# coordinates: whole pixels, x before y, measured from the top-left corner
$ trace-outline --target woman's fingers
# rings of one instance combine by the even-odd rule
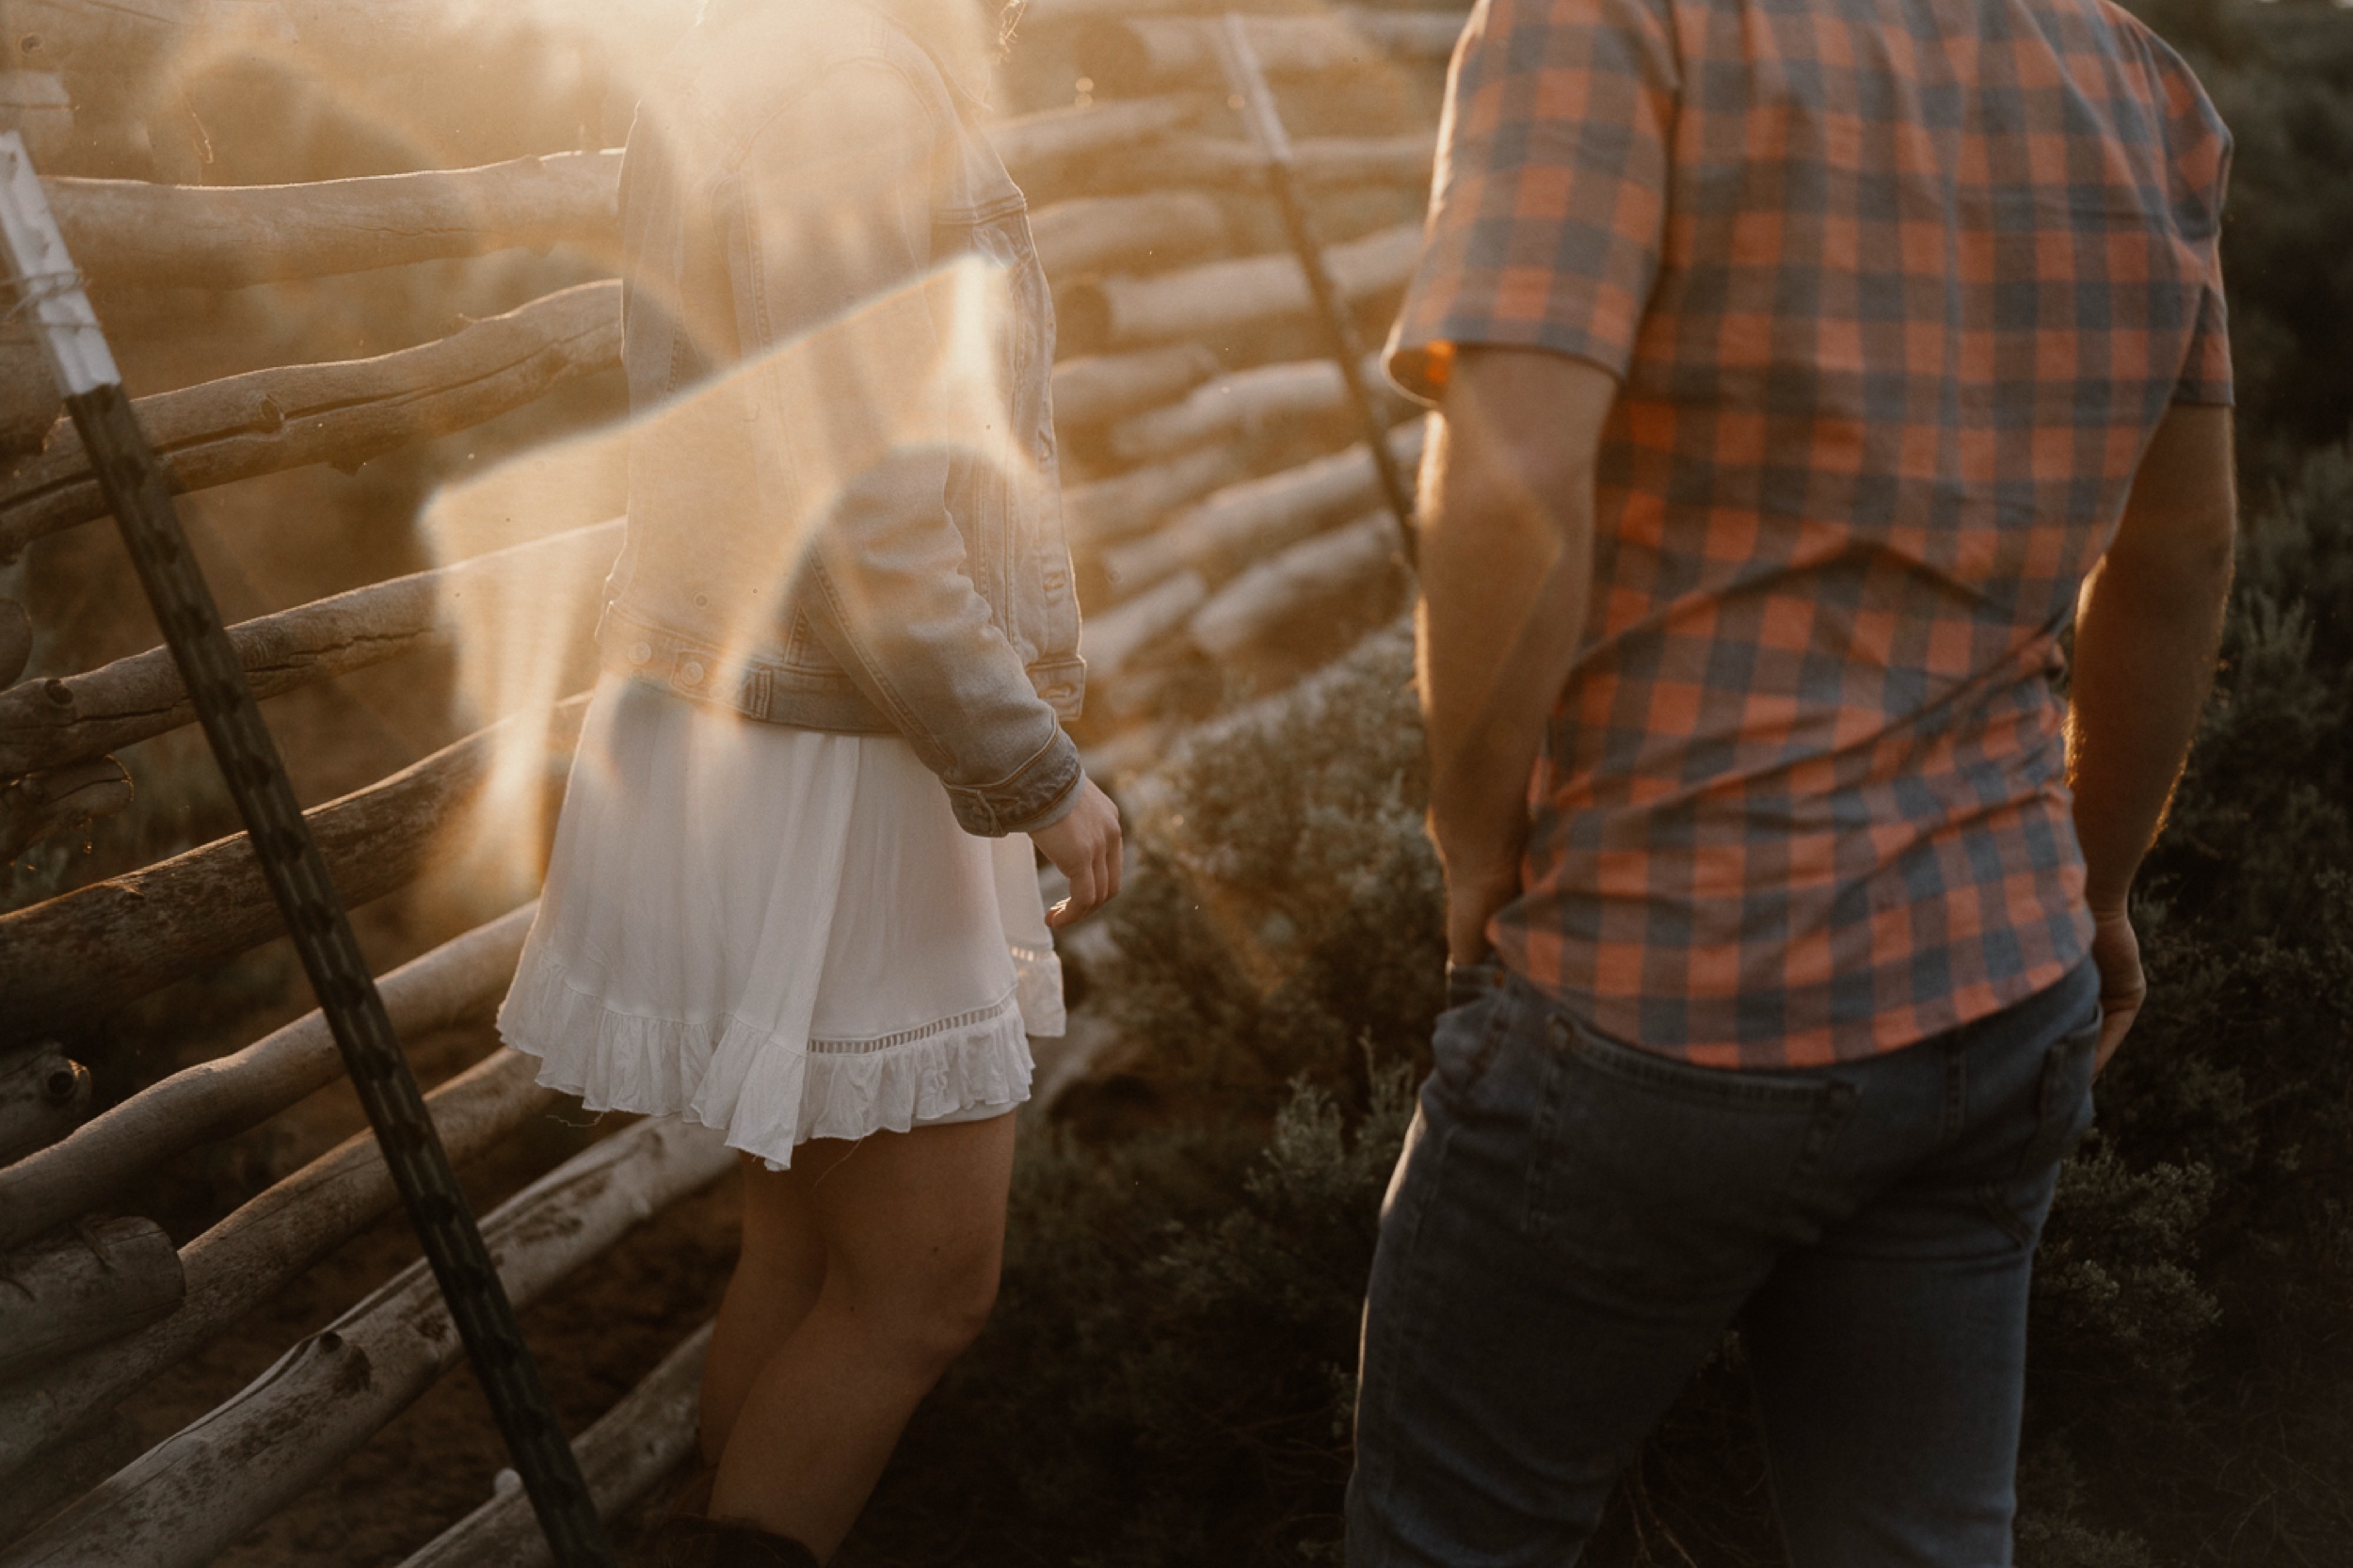
[[[1080,785],[1082,793],[1074,809],[1061,821],[1032,836],[1069,881],[1070,895],[1048,913],[1048,925],[1058,929],[1089,915],[1118,893],[1121,865],[1121,835],[1116,808],[1089,779]]]

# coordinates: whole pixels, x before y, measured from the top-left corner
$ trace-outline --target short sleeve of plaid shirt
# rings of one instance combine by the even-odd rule
[[[1426,245],[1389,352],[1389,372],[1406,391],[1434,401],[1455,344],[1543,348],[1585,359],[1623,376],[1658,263],[1667,185],[1667,140],[1677,86],[1668,14],[1655,0],[1495,0],[1475,11],[1454,66]],[[1482,35],[1502,46],[1478,48]]]

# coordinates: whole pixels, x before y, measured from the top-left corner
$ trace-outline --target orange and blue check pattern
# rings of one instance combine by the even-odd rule
[[[2228,403],[2232,385],[2216,246],[2230,141],[2189,69],[2139,24],[2106,0],[1481,0],[1454,60],[1426,248],[1389,353],[1401,384],[1434,396],[1457,345],[1532,346],[1588,359],[1623,378],[1600,455],[1595,575],[1585,646],[1551,723],[1532,787],[1525,891],[1490,930],[1504,962],[1610,1035],[1701,1064],[1762,1068],[1817,1064],[1887,1051],[1996,1011],[2056,982],[2088,952],[2090,926],[2064,776],[2059,643],[2084,576],[2107,545],[2148,438],[2171,401]]]

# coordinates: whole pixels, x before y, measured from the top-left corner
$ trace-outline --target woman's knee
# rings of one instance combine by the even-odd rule
[[[893,1342],[910,1361],[941,1370],[968,1348],[982,1333],[995,1304],[1000,1275],[1000,1247],[993,1244],[941,1251],[923,1260],[920,1266],[902,1272],[886,1287],[872,1292],[863,1306],[883,1325]]]

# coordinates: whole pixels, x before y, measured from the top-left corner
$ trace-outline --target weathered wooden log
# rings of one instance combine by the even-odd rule
[[[1175,339],[1213,339],[1277,319],[1306,314],[1312,302],[1304,272],[1294,255],[1281,253],[1208,263],[1150,277],[1112,277],[1076,286],[1064,296],[1062,315],[1073,343],[1085,347],[1138,345]],[[1422,245],[1421,224],[1399,225],[1327,249],[1333,278],[1345,298],[1354,303],[1404,287]]]
[[[13,1542],[61,1507],[135,1459],[146,1445],[137,1423],[118,1412],[111,1412],[69,1440],[42,1455],[41,1464],[10,1478],[9,1485],[0,1489],[0,1545]]]
[[[623,524],[616,519],[385,582],[241,623],[229,631],[257,697],[268,697],[447,641],[456,628],[455,606],[512,605],[517,615],[546,616],[556,598],[599,583],[620,548]],[[0,689],[0,776],[65,767],[194,722],[194,710],[168,648],[153,648],[79,675]],[[586,635],[594,604],[581,593],[567,643]],[[469,613],[468,624],[484,624],[479,609]]]
[[[401,445],[483,423],[572,381],[618,365],[620,349],[619,282],[582,284],[465,328],[440,341],[367,360],[266,369],[136,400],[133,408],[180,489],[191,490],[312,463],[328,462],[349,467]],[[46,450],[0,483],[0,561],[13,558],[31,540],[106,514],[104,502],[76,432],[60,424]]]
[[[74,831],[98,818],[116,814],[131,806],[135,792],[127,772],[110,756],[33,773],[0,784],[0,863],[12,859],[30,844],[42,839]]]
[[[79,268],[106,283],[225,289],[565,242],[609,253],[617,243],[619,150],[521,157],[484,167],[268,186],[176,186],[132,181],[62,178],[44,181],[45,191]],[[1069,166],[1165,133],[1189,121],[1198,110],[1178,99],[1107,104],[1100,113],[1056,112],[1007,121],[993,136],[1016,180],[1047,186]]]
[[[1111,583],[1122,596],[1138,592],[1179,570],[1192,568],[1214,584],[1261,557],[1367,509],[1380,500],[1379,483],[1369,453],[1362,444],[1289,470],[1225,488],[1151,534],[1104,551],[1100,561]],[[1417,420],[1390,432],[1391,450],[1400,463],[1410,467],[1419,460],[1423,424]]]
[[[15,682],[29,661],[33,644],[33,632],[28,614],[21,603],[13,600],[0,599],[0,689]]]
[[[1251,13],[1284,13],[1319,8],[1323,0],[1030,0],[1020,18],[1023,31],[1072,25],[1124,16],[1215,14],[1229,11]]]
[[[1341,8],[1311,14],[1252,17],[1246,25],[1261,62],[1271,76],[1329,76],[1375,71],[1401,61],[1444,60],[1450,56],[1466,20],[1463,10],[1401,11]],[[1123,86],[1215,80],[1221,72],[1209,21],[1193,17],[1110,19],[1086,26],[1075,47],[1080,71],[1096,80]]]
[[[1211,197],[1197,191],[1168,190],[1140,195],[1075,198],[1045,207],[1032,218],[1035,245],[1048,281],[1056,284],[1112,269],[1155,268],[1194,259],[1224,245],[1228,235],[1224,211]]]
[[[1105,424],[1178,398],[1217,373],[1218,360],[1211,351],[1200,344],[1181,343],[1126,354],[1084,357],[1062,361],[1052,372],[1052,395],[1057,424],[1066,429]]]
[[[0,1391],[0,1480],[12,1477],[125,1398],[198,1350],[399,1203],[373,1134],[362,1132],[279,1182],[181,1250],[186,1294],[177,1311],[122,1339],[69,1357]],[[503,1049],[425,1096],[426,1104],[451,1160],[461,1164],[501,1142],[557,1101],[555,1094],[536,1084],[536,1061]]]
[[[480,168],[267,186],[176,186],[119,180],[51,179],[43,184],[77,267],[103,283],[223,289],[570,241],[610,251],[617,239],[618,151],[519,158]]]
[[[134,872],[68,893],[0,919],[0,948],[10,959],[0,970],[0,1041],[67,1032],[200,967],[253,947],[279,933],[280,919],[245,835],[239,833]],[[402,886],[424,870],[433,842],[480,795],[503,744],[523,744],[540,723],[548,723],[546,756],[552,768],[566,762],[578,737],[584,695],[546,712],[523,713],[486,728],[386,779],[305,813],[335,884],[345,903],[357,906]]]
[[[1175,459],[1070,490],[1064,497],[1065,522],[1073,548],[1086,553],[1150,528],[1179,507],[1246,476],[1248,469],[1242,453],[1232,446],[1204,448]]]
[[[68,1058],[59,1044],[50,1040],[0,1055],[0,1164],[56,1144],[74,1130],[87,1114],[93,1084],[87,1067]]]
[[[1337,364],[1326,360],[1257,366],[1196,387],[1182,400],[1132,417],[1110,431],[1109,445],[1115,456],[1133,464],[1162,459],[1205,444],[1251,437],[1267,428],[1354,412]],[[1364,369],[1366,382],[1378,393],[1385,389],[1376,358],[1367,359]],[[1403,399],[1392,399],[1391,420],[1404,414]]]
[[[988,131],[989,139],[1016,183],[1030,195],[1082,184],[1096,160],[1157,139],[1192,123],[1203,110],[1199,100],[1183,96],[1129,99],[1089,106],[1044,111],[1000,122]]]
[[[184,1297],[184,1282],[181,1260],[167,1232],[148,1219],[126,1217],[101,1221],[36,1248],[0,1256],[0,1381],[88,1346],[113,1340],[170,1313]]]
[[[0,1251],[108,1204],[141,1174],[186,1150],[255,1126],[342,1076],[344,1064],[321,1012],[313,1011],[234,1053],[180,1070],[78,1127],[59,1142],[0,1170]],[[377,986],[394,1032],[405,1038],[418,1038],[479,1015],[504,995],[536,908],[536,900],[443,944],[381,976]]]
[[[1087,617],[1082,633],[1082,649],[1092,678],[1108,683],[1140,651],[1181,628],[1208,598],[1208,584],[1199,572],[1184,568],[1109,610]]]
[[[1186,631],[1194,644],[1216,659],[1232,659],[1260,642],[1275,639],[1305,617],[1314,618],[1341,600],[1369,594],[1385,582],[1403,577],[1396,520],[1384,510],[1297,543],[1252,566],[1217,590],[1191,617]]]
[[[1432,175],[1435,150],[1434,134],[1412,133],[1385,136],[1303,138],[1293,143],[1293,179],[1305,186],[1328,189],[1360,185],[1389,185],[1426,188]],[[1109,188],[1190,186],[1230,188],[1257,180],[1263,168],[1263,152],[1248,141],[1191,134],[1173,136],[1138,154],[1108,160],[1097,175],[1097,186]]]
[[[446,0],[271,0],[259,4],[216,0],[9,0],[5,43],[9,56],[25,66],[81,73],[141,74],[176,60],[200,62],[256,48],[277,62],[328,75],[379,81],[386,75],[451,69],[453,48],[484,46],[504,34],[524,33],[543,49],[588,49],[621,62],[656,61],[695,16],[691,0],[591,7],[595,21],[568,25],[558,12],[514,7],[451,7]]]
[[[297,1495],[403,1410],[463,1355],[463,1346],[430,1275],[420,1261],[291,1352],[245,1389],[120,1472],[0,1558],[0,1568],[197,1567]],[[710,1130],[665,1117],[639,1124],[572,1159],[488,1216],[482,1228],[503,1284],[520,1308],[646,1218],[732,1169],[736,1157]]]
[[[707,1322],[676,1347],[648,1375],[574,1442],[573,1448],[599,1515],[610,1518],[644,1496],[694,1450],[699,1412],[699,1382],[713,1325]],[[520,1484],[511,1471],[502,1472],[494,1496],[406,1560],[399,1568],[545,1568],[553,1559]]]

